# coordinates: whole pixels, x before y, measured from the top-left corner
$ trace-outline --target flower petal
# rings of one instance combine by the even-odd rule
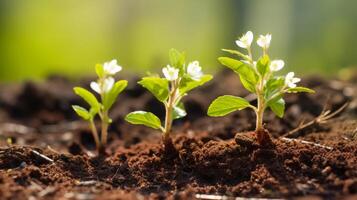
[[[101,94],[101,90],[99,84],[96,82],[91,82],[90,86],[91,88],[92,89],[99,94]]]
[[[187,72],[188,74],[192,79],[197,81],[201,79],[202,75],[203,75],[201,66],[199,66],[199,62],[198,61],[194,61],[190,63],[189,64],[187,68]]]
[[[164,75],[167,80],[172,81],[176,80],[178,77],[179,70],[175,68],[170,66],[171,65],[167,65],[167,67],[164,67],[162,70],[162,71]]]

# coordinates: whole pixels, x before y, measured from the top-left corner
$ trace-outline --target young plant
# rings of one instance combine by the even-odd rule
[[[142,111],[137,111],[130,113],[126,116],[125,120],[133,124],[140,124],[162,131],[163,141],[166,150],[172,146],[172,142],[170,135],[173,120],[186,116],[186,112],[183,104],[181,101],[184,96],[186,96],[188,92],[195,88],[204,84],[213,78],[211,75],[204,75],[202,72],[198,61],[194,61],[190,63],[186,64],[186,58],[184,53],[181,53],[174,49],[169,50],[170,65],[163,68],[162,71],[165,78],[157,77],[144,77],[141,81],[137,82],[152,93],[158,100],[164,104],[165,108],[165,118],[163,126],[160,120],[157,116],[150,112]]]
[[[79,87],[74,87],[74,92],[89,104],[90,107],[89,110],[86,109],[77,105],[72,106],[74,110],[80,117],[89,122],[96,145],[96,147],[99,152],[103,150],[107,142],[108,130],[109,125],[112,121],[109,116],[109,111],[112,106],[115,102],[119,94],[126,88],[127,84],[127,80],[122,80],[115,82],[113,76],[117,73],[122,70],[122,67],[118,65],[116,60],[112,60],[111,62],[106,62],[102,65],[98,63],[95,68],[98,78],[96,82],[91,82],[90,86],[92,90],[96,92],[99,96],[100,102],[93,93],[83,88]],[[94,120],[97,115],[99,115],[101,122],[101,137],[99,140],[99,135],[97,129],[95,125]]]
[[[284,66],[284,60],[273,60],[271,61],[268,55],[268,49],[270,45],[271,37],[270,33],[264,36],[261,34],[256,43],[262,48],[262,56],[255,61],[252,54],[251,45],[253,38],[253,33],[249,31],[235,42],[236,44],[247,51],[247,55],[238,51],[234,50],[223,49],[223,51],[239,56],[240,60],[227,57],[219,57],[218,59],[220,63],[234,71],[239,77],[244,88],[255,95],[257,99],[257,105],[252,105],[246,99],[239,97],[228,95],[221,96],[214,100],[209,107],[208,112],[209,116],[217,117],[226,115],[234,111],[249,108],[253,109],[256,114],[256,132],[258,143],[263,145],[271,141],[268,132],[264,129],[263,120],[264,111],[269,107],[278,117],[283,118],[285,107],[285,102],[283,98],[284,94],[289,93],[305,92],[312,93],[315,91],[304,87],[297,87],[296,83],[300,82],[300,78],[296,78],[294,72],[290,72],[285,76],[276,76],[275,73],[281,70]]]

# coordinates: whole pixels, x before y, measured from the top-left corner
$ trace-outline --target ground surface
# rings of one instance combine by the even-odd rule
[[[28,83],[20,85],[0,85],[0,199],[168,199],[208,199],[203,195],[224,195],[228,197],[250,197],[287,198],[296,197],[337,199],[357,199],[357,168],[357,79],[346,81],[333,80],[329,81],[315,77],[308,78],[300,84],[316,89],[316,94],[287,95],[287,112],[282,120],[267,112],[265,117],[266,127],[274,138],[274,148],[260,148],[253,142],[241,140],[236,133],[242,133],[254,129],[254,113],[248,110],[235,113],[223,118],[210,118],[206,116],[206,110],[210,102],[219,95],[228,94],[244,96],[248,95],[241,87],[236,77],[230,73],[221,72],[210,84],[194,92],[184,100],[188,115],[185,119],[174,123],[174,143],[179,153],[177,157],[169,158],[163,154],[159,133],[144,127],[129,125],[123,119],[126,113],[140,109],[151,111],[162,117],[163,108],[152,96],[135,84],[135,79],[130,80],[131,85],[120,97],[118,103],[111,114],[114,120],[111,127],[107,157],[97,157],[93,154],[94,144],[86,123],[79,120],[70,108],[71,104],[86,105],[73,95],[71,89],[75,84],[59,77],[52,77],[44,83]],[[346,103],[350,104],[338,115],[324,124],[316,124],[289,135],[294,141],[281,136],[298,127],[301,121],[308,122],[320,114],[324,108],[334,111]],[[84,80],[78,84],[88,86],[88,81]],[[250,139],[254,137],[251,133],[244,133]]]

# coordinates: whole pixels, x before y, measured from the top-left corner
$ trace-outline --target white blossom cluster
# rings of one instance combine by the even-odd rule
[[[254,37],[252,32],[250,31],[249,31],[241,37],[237,40],[236,39],[236,44],[240,47],[246,49],[250,52],[251,45],[253,41]],[[264,35],[260,35],[257,41],[258,46],[260,46],[263,50],[265,52],[267,51],[269,47],[271,42],[272,36],[271,34],[268,34]],[[285,77],[285,84],[290,88],[294,88],[296,87],[296,83],[300,82],[300,78],[293,77],[295,76],[294,72],[289,72]],[[285,63],[283,60],[272,60],[270,66],[269,65],[270,70],[274,72],[279,71],[284,67]],[[252,60],[251,55],[246,56],[251,58]],[[257,62],[253,62],[254,66]]]
[[[95,81],[91,82],[90,87],[96,92],[101,95],[106,93],[110,91],[112,88],[115,82],[115,78],[114,80],[113,76],[122,70],[122,67],[117,64],[117,60],[115,59],[112,60],[104,63],[103,66],[104,78],[102,79],[98,79],[98,81],[94,82]]]

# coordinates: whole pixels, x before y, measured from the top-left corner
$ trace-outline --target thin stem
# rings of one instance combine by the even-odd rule
[[[177,94],[177,88],[179,84],[180,80],[178,79],[174,81],[173,80],[171,87],[172,90],[171,91],[168,100],[167,104],[165,106],[166,113],[165,114],[165,122],[164,133],[163,133],[165,138],[168,138],[171,130],[173,118],[172,120],[172,114],[173,108],[177,101],[176,102]]]
[[[257,132],[263,129],[263,119],[265,107],[264,99],[262,95],[263,94],[259,94],[257,98],[258,103],[258,107],[256,111],[257,118],[256,121],[256,130]]]
[[[90,126],[92,133],[96,146],[97,152],[101,147],[101,142],[100,144],[98,133],[93,120],[90,120]]]
[[[101,127],[101,142],[103,146],[106,146],[107,142],[108,132],[108,125],[109,127],[108,120],[108,112],[106,111],[104,111],[103,116]]]
[[[267,48],[263,48],[263,56],[267,55]]]
[[[265,107],[265,102],[263,94],[264,86],[264,77],[262,76],[260,76],[260,81],[257,88],[257,109],[256,113],[257,117],[256,122],[256,130],[257,132],[263,129],[263,119]]]
[[[165,122],[164,133],[163,133],[166,138],[167,136],[168,138],[171,127],[172,123],[172,107],[168,105],[165,107],[166,111],[165,116],[166,114]]]
[[[109,119],[108,114],[108,110],[102,106],[99,112],[99,115],[101,119],[101,140],[100,140],[102,148],[103,147],[105,147],[107,143],[108,132],[108,128],[109,124],[108,123]],[[105,76],[101,78],[100,78],[99,82],[102,87],[101,90],[102,91],[100,95],[101,99],[101,100],[103,103],[105,99],[104,86],[104,82],[106,78]]]
[[[252,52],[250,47],[247,48],[249,58],[250,58],[249,62],[253,65],[253,59]]]

